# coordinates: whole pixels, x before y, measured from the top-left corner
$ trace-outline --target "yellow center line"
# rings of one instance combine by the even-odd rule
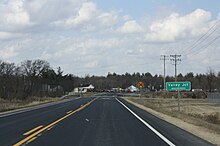
[[[71,111],[69,111],[65,114],[68,114],[72,112],[72,109]]]
[[[31,139],[26,142],[29,143],[35,140],[37,137],[35,137],[31,138]]]
[[[82,106],[79,108],[75,110],[63,117],[55,121],[39,130],[27,137],[13,145],[14,146],[19,146],[27,142],[38,135],[39,134],[46,130],[52,126],[56,124],[70,116],[75,113],[83,109],[87,106],[89,105],[97,99],[96,97],[95,99],[94,99],[83,106]]]
[[[48,131],[52,129],[54,126],[52,126],[47,129]]]
[[[43,125],[41,125],[23,134],[24,135],[28,135],[39,129],[43,127]]]

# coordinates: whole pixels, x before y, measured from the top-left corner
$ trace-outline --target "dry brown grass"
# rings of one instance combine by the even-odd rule
[[[12,110],[21,108],[28,107],[41,104],[46,103],[47,103],[60,100],[60,98],[54,98],[46,97],[42,98],[36,97],[31,97],[33,98],[29,98],[26,100],[17,100],[19,99],[8,100],[0,99],[0,112]]]
[[[53,96],[53,98],[49,97],[32,97],[25,100],[14,99],[10,100],[5,100],[0,98],[0,112],[1,112],[17,109],[27,107],[29,107],[42,104],[61,100],[64,98],[57,98],[59,97],[54,98]],[[89,93],[85,93],[84,92],[83,97],[89,97],[94,96],[95,93],[91,92],[87,92]],[[79,97],[81,95],[77,94],[75,95],[73,95],[65,97],[64,99],[71,98]]]
[[[205,99],[180,99],[180,112],[178,112],[177,100],[175,99],[154,98],[145,98],[129,97],[128,99],[134,102],[145,106],[170,116],[178,118],[184,121],[198,126],[202,126],[214,131],[215,132],[220,133],[220,104],[210,103]]]

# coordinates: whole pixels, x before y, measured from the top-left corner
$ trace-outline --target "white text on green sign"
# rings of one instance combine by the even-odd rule
[[[189,82],[166,82],[166,90],[169,91],[182,90],[186,90],[187,91],[191,90],[191,83]]]

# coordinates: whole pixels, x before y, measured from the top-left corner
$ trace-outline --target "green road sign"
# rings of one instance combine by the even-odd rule
[[[166,82],[166,90],[169,91],[184,90],[188,91],[191,90],[191,82]]]

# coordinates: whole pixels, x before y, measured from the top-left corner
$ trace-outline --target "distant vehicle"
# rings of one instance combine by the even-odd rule
[[[192,89],[192,92],[196,92],[203,91],[202,89]]]

